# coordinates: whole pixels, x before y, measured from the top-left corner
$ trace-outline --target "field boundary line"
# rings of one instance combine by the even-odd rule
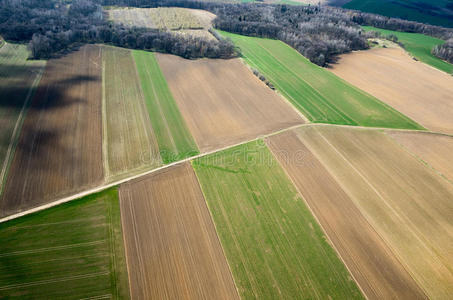
[[[314,212],[303,195],[300,191],[295,182],[286,169],[269,146],[268,140],[265,140],[266,146],[269,150],[274,158],[283,170],[285,174],[292,184],[297,192],[301,197],[306,206],[320,227],[328,241],[331,246],[351,276],[364,297],[366,299],[370,299],[365,293],[363,289],[346,263],[335,245],[332,241],[330,237],[324,227],[319,220],[317,215]]]
[[[149,170],[115,181],[86,190],[37,207],[32,208],[18,213],[1,218],[0,223],[2,223],[43,210],[74,200],[105,190],[136,179],[165,169],[186,162],[218,152],[254,141],[282,133],[288,131],[302,127],[315,126],[330,126],[361,129],[372,130],[396,130],[394,131],[425,133],[448,136],[453,138],[453,135],[442,133],[423,130],[400,129],[386,128],[344,125],[321,123],[309,123],[305,124],[299,124],[279,130],[273,132],[268,134],[260,135],[254,138],[243,141],[235,144],[229,145],[199,154],[191,157]]]
[[[15,125],[13,132],[11,136],[10,141],[0,174],[0,195],[2,194],[6,177],[7,172],[11,163],[13,153],[18,142],[19,137],[21,132],[22,126],[25,120],[25,116],[29,108],[30,103],[31,99],[35,92],[44,72],[46,67],[44,64],[41,68],[35,78],[27,94],[26,99],[22,107]]]
[[[102,70],[101,74],[102,78],[102,102],[101,107],[102,105],[102,111],[101,115],[102,119],[102,151],[103,155],[102,157],[103,161],[104,173],[104,180],[110,177],[109,165],[108,158],[109,160],[108,151],[108,136],[106,103],[105,88],[105,61],[103,53],[103,47],[101,48],[102,54]]]

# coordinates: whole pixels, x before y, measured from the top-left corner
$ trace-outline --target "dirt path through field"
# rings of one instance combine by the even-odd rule
[[[120,201],[131,291],[131,298],[136,299],[238,299],[238,295],[227,263],[194,171],[189,163],[183,163],[149,176],[121,185],[120,190]]]
[[[376,97],[430,130],[453,134],[453,77],[429,66],[411,59],[407,53],[400,48],[376,48],[371,50],[355,52],[341,56],[338,64],[333,65],[332,72],[345,80]]]

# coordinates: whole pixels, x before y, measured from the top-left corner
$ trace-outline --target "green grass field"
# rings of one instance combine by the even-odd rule
[[[324,123],[378,127],[416,129],[422,129],[419,125],[372,96],[354,87],[327,70],[312,63],[292,48],[281,41],[244,36],[228,33],[220,32],[225,36],[230,38],[240,48],[246,62],[266,76],[283,95],[311,121],[317,123]]]
[[[374,13],[390,17],[394,17],[436,25],[448,27],[453,27],[453,2],[450,0],[387,0],[353,0],[342,6],[345,8],[354,9],[366,12]],[[450,9],[446,9],[448,5]]]
[[[125,299],[129,298],[128,280],[123,245],[118,194],[116,187],[102,192],[30,215],[0,224],[0,299]]]
[[[453,73],[453,64],[448,63],[438,58],[431,54],[431,50],[432,50],[434,46],[445,43],[444,41],[436,38],[421,34],[394,31],[376,28],[368,26],[361,27],[366,31],[371,31],[371,30],[380,32],[384,35],[388,35],[393,34],[398,37],[398,41],[402,43],[408,52],[419,60],[449,74]]]
[[[176,161],[195,155],[199,153],[197,146],[178,108],[156,59],[153,53],[142,51],[134,50],[133,55],[138,71],[145,100],[153,129],[157,138],[160,154],[164,163],[170,163]]]
[[[45,61],[27,60],[29,55],[26,45],[22,45],[5,43],[0,36],[0,138],[0,194],[15,149],[22,125],[24,119],[34,93],[39,82],[46,63]]]
[[[200,183],[240,294],[243,299],[360,299],[362,295],[343,264],[329,244],[317,223],[298,193],[263,142],[259,140],[194,160],[193,165]]]

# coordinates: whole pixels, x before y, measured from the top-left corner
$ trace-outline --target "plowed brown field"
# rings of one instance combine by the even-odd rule
[[[453,154],[453,137],[427,133],[415,133],[390,131],[386,132],[406,149],[439,172],[452,182],[453,180],[453,162],[452,158]]]
[[[143,177],[133,182],[124,184],[120,188],[120,200],[125,244],[132,299],[238,299],[238,295],[227,263],[195,174],[190,164],[185,163],[152,175]]]
[[[101,51],[99,46],[89,45],[62,58],[49,61],[25,120],[6,183],[0,206],[0,215],[4,216],[37,206],[55,198],[79,191],[98,184],[103,180],[102,156],[101,107]]]
[[[317,126],[298,131],[304,143],[322,162],[351,198],[368,221],[386,242],[398,258],[429,298],[436,299],[449,299],[453,293],[453,185],[414,157],[384,133],[374,130],[343,128],[337,128],[326,126]]]
[[[430,130],[448,133],[453,133],[453,77],[425,64],[413,60],[400,48],[377,48],[371,50],[356,52],[344,55],[331,71],[352,84],[376,97]]]
[[[220,147],[230,145],[281,129],[303,123],[302,119],[289,104],[259,81],[247,67],[238,59],[226,60],[211,60],[207,59],[193,60],[188,60],[175,56],[158,54],[157,58],[175,99],[201,151],[208,151]]]
[[[304,198],[321,224],[348,268],[364,292],[368,299],[421,299],[426,298],[422,291],[393,254],[391,250],[367,221],[351,199],[320,162],[304,144],[294,132],[290,131],[268,138],[267,142],[271,150],[290,176]]]

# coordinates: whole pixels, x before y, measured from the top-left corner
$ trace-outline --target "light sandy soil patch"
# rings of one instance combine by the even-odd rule
[[[123,229],[132,299],[239,299],[232,277],[203,196],[194,172],[190,164],[184,163],[152,175],[143,177],[138,180],[124,184],[120,188],[120,203],[122,215]]]
[[[423,63],[415,61],[401,48],[386,49],[382,48],[375,48],[370,50],[350,53],[342,56],[338,64],[333,65],[332,72],[352,84],[376,97],[430,130],[453,134],[453,77]]]
[[[453,293],[453,185],[410,154],[388,136],[380,131],[322,126],[317,126],[298,131],[304,143],[318,158],[322,162],[351,198],[368,221],[388,244],[398,258],[429,298],[436,299],[449,299]]]
[[[103,181],[102,153],[101,108],[101,48],[93,45],[88,45],[62,58],[49,61],[26,117],[6,183],[0,206],[0,215],[4,216],[37,206],[59,197],[65,196],[96,185]]]
[[[212,60],[208,59],[188,60],[170,55],[157,54],[157,58],[175,99],[201,151],[207,151],[233,144],[284,128],[303,123],[303,121],[296,111],[277,94],[267,87],[238,59],[224,60]]]
[[[292,130],[284,133],[268,138],[267,143],[275,156],[291,178],[301,194],[324,229],[341,257],[368,299],[421,299],[426,298],[422,291],[393,254],[391,250],[367,221],[351,199],[322,164],[304,144]]]
[[[125,49],[105,46],[103,52],[104,117],[104,147],[107,179],[109,180],[159,166],[162,162],[159,153],[157,142],[152,129],[137,71],[131,52]]]
[[[448,179],[453,182],[453,137],[449,136],[426,133],[414,133],[406,132],[388,131],[387,134],[388,134],[407,150],[432,167]]]

